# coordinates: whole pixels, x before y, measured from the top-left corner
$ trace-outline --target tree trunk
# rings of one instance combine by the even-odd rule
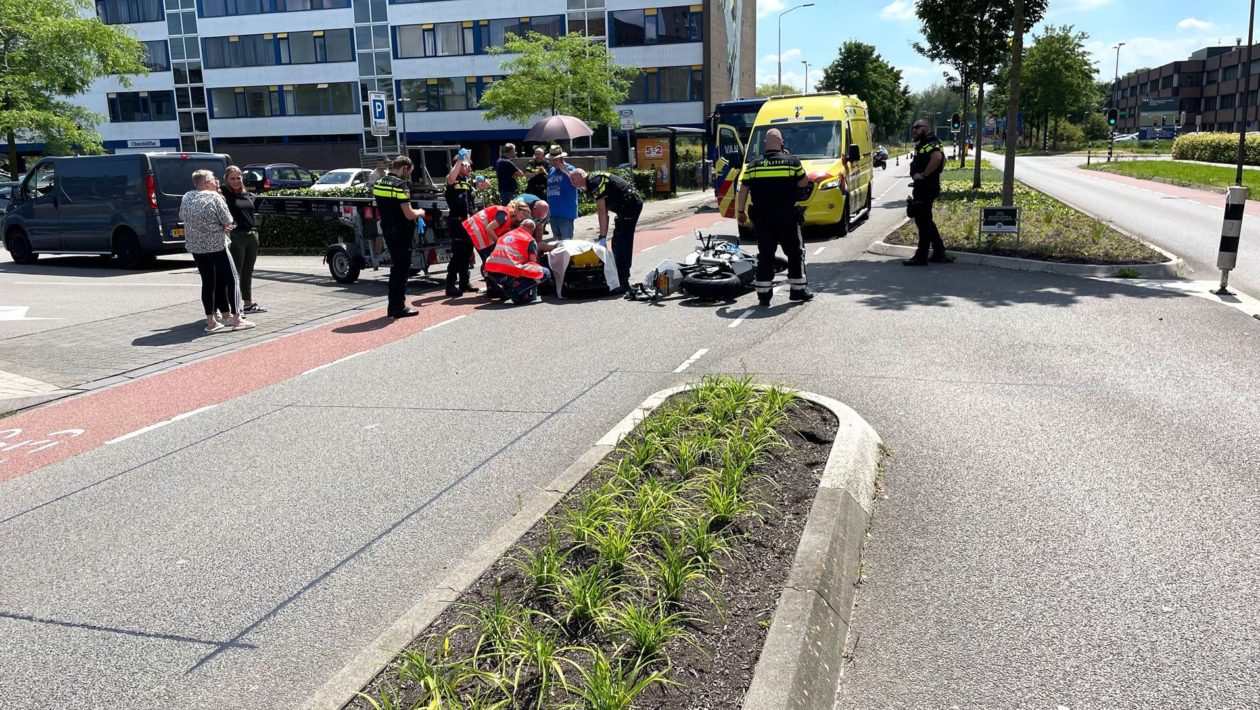
[[[1019,102],[1020,79],[1022,68],[1022,57],[1024,14],[1024,0],[1014,0],[1013,34],[1011,48],[1011,66],[1009,74],[1009,92],[1007,110],[1007,118],[1002,195],[1002,204],[1008,206],[1013,205],[1013,196],[1017,131],[1017,117]],[[1012,140],[1012,136],[1016,136],[1016,140]]]
[[[15,133],[10,130],[7,134],[8,167],[10,174],[10,180],[16,181],[20,172],[18,165],[18,158]]]
[[[976,127],[974,139],[975,147],[975,154],[973,160],[974,169],[973,178],[973,188],[978,190],[981,186],[981,171],[982,167],[981,162],[983,131],[984,82],[982,80],[978,86],[978,93],[976,109]]]
[[[956,146],[956,151],[960,157],[959,168],[965,168],[966,164],[966,159],[965,138],[968,133],[966,128],[966,124],[969,119],[969,77],[964,74],[962,77],[963,103],[961,115],[962,123],[960,126],[960,131],[954,136],[957,143],[961,138],[962,144]]]

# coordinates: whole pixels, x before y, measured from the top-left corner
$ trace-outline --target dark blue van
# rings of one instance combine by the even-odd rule
[[[15,262],[28,265],[42,254],[84,254],[114,256],[125,269],[142,267],[158,254],[184,252],[183,228],[178,216],[182,196],[192,188],[191,174],[205,168],[221,178],[231,157],[213,153],[140,153],[136,154],[46,158],[35,164],[13,191],[11,203],[0,227],[4,245]]]

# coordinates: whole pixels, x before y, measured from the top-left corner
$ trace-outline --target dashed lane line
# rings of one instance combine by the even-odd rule
[[[826,248],[826,246],[819,246],[812,254],[812,256],[817,256],[821,254]]]
[[[118,443],[170,424],[199,414],[214,408],[219,405],[208,405],[170,418],[139,429],[105,442],[106,445]]]
[[[702,348],[698,350],[673,371],[675,373],[681,373],[687,369],[706,353],[708,352],[708,348]]]
[[[462,314],[449,319],[424,328],[422,332],[427,332],[462,319],[468,316],[466,314]]]
[[[369,351],[361,351],[307,370],[301,373],[301,375],[307,375],[327,368],[349,360],[367,353]]]

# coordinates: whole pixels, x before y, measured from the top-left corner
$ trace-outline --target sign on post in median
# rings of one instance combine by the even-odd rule
[[[980,236],[1000,234],[1016,234],[1016,250],[1018,254],[1020,233],[1019,220],[1019,214],[1020,208],[1013,206],[1004,206],[1000,207],[981,207],[979,227]]]
[[[373,91],[369,93],[369,102],[372,121],[371,130],[373,136],[381,137],[389,135],[390,129],[386,107],[386,93],[379,91]]]

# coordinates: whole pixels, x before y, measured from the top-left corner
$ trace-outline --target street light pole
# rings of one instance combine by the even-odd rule
[[[807,60],[802,60],[804,67],[805,77],[803,83],[804,89],[804,93],[809,94],[809,64]]]
[[[777,22],[778,26],[777,63],[777,88],[781,90],[782,84],[782,49],[781,34],[782,20],[783,16],[797,9],[814,6],[813,2],[795,6],[779,13]]]
[[[1119,108],[1118,66],[1120,50],[1120,48],[1127,43],[1121,42],[1114,46],[1116,52],[1115,73],[1113,83],[1113,104],[1115,108]],[[1107,161],[1111,162],[1114,150],[1114,141],[1118,125],[1110,128],[1109,135],[1108,152]]]
[[[1249,28],[1247,45],[1244,51],[1243,64],[1239,72],[1238,86],[1240,87],[1239,96],[1236,102],[1236,117],[1239,109],[1242,113],[1239,123],[1239,138],[1238,159],[1236,175],[1236,185],[1241,186],[1243,182],[1243,169],[1248,119],[1248,112],[1246,106],[1249,95],[1249,73],[1251,56],[1250,52],[1253,41],[1255,10],[1255,0],[1251,0],[1250,5]]]

